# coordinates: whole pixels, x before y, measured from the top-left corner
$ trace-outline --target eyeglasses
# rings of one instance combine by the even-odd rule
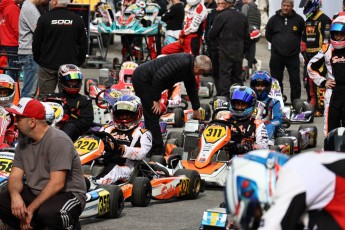
[[[223,2],[219,2],[221,3],[217,3],[217,5],[225,5],[227,3]]]

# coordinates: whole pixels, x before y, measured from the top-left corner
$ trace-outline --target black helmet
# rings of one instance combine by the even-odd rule
[[[337,128],[328,133],[327,137],[325,138],[324,145],[324,150],[326,151],[330,151],[345,152],[345,129],[344,127],[341,127]]]

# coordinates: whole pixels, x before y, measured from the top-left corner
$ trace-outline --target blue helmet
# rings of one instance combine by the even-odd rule
[[[238,120],[242,120],[248,118],[252,115],[256,102],[257,96],[256,98],[256,93],[250,88],[246,86],[242,86],[234,90],[232,94],[231,93],[230,106],[230,112],[234,118]],[[247,106],[244,108],[238,108],[237,104],[240,102],[244,103]]]
[[[306,2],[305,1],[303,13],[306,17],[307,19],[311,17],[314,13],[315,12],[320,8],[321,8],[322,4],[322,0],[310,0]]]
[[[268,96],[270,92],[272,84],[272,79],[267,71],[263,70],[264,71],[255,71],[251,78],[251,80],[250,87],[254,90],[257,95],[258,100],[265,100]],[[261,84],[265,86],[264,89],[260,90],[257,90],[255,87],[259,84]]]

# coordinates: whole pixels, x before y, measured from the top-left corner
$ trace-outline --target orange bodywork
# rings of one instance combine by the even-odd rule
[[[180,178],[175,177],[172,177],[168,178],[161,178],[155,179],[151,181],[152,188],[153,189],[151,190],[160,189],[159,194],[160,195],[154,196],[155,199],[166,200],[164,199],[169,199],[173,197],[178,197],[180,194],[181,185],[179,183],[176,187],[171,183],[173,182],[177,179],[180,180]]]
[[[194,170],[198,171],[201,174],[211,174],[215,171],[222,167],[225,163],[221,162],[213,162],[207,165],[207,167],[201,168],[197,168],[195,165],[194,161],[182,160],[181,159],[181,163],[185,169]]]
[[[124,198],[125,200],[130,197],[132,196],[133,185],[131,184],[126,184],[122,186],[121,185],[121,189],[123,192]]]

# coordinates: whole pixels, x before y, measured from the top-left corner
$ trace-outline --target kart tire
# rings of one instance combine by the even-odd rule
[[[204,121],[209,121],[209,120],[211,117],[211,110],[210,105],[206,104],[201,104],[200,107],[205,110],[205,116]]]
[[[208,81],[200,81],[200,85],[203,86],[207,87],[207,88],[209,91],[209,95],[206,97],[204,98],[211,98],[213,96],[214,90],[214,84]]]
[[[271,145],[273,146],[269,146],[269,150],[271,150],[279,152],[281,151],[280,147],[276,145]]]
[[[290,147],[289,152],[287,154],[292,156],[294,153],[294,144],[292,139],[287,137],[279,137],[275,139],[274,145],[278,146],[281,145],[289,145]],[[281,150],[280,151],[281,153]]]
[[[309,123],[313,123],[314,121],[314,108],[308,103],[304,103],[304,109],[303,107],[304,111],[312,111],[311,119],[310,119]]]
[[[198,198],[201,188],[201,178],[199,173],[195,170],[182,169],[178,169],[174,174],[174,176],[177,176],[184,175],[188,178],[190,179],[189,187],[188,190],[188,194],[183,198],[190,199],[194,199]]]
[[[149,179],[145,177],[138,177],[134,179],[133,183],[133,187],[131,200],[131,204],[136,207],[146,207],[150,204],[152,193],[152,186]]]
[[[304,104],[303,100],[299,99],[294,99],[292,103],[292,105],[294,109],[296,114],[301,114],[299,113],[303,112]]]
[[[88,78],[84,80],[84,94],[88,96],[89,94],[89,84],[87,84],[88,79],[89,80],[92,80],[97,86],[98,84],[98,80],[94,78]]]
[[[175,124],[174,122],[173,127],[179,127],[179,128],[184,126],[184,116],[183,109],[181,108],[174,108],[173,112],[175,115]]]
[[[183,153],[184,151],[182,147],[176,147],[178,148],[174,148],[171,152],[171,155],[177,155],[181,156],[182,159]]]
[[[175,131],[172,131],[168,133],[167,137],[167,141],[174,139],[175,139],[175,145],[178,147],[183,147],[184,143],[184,138],[183,133]],[[170,141],[169,143],[171,143]]]
[[[285,117],[284,117],[282,121],[282,126],[286,129],[288,129],[291,125],[291,123],[289,119]]]
[[[290,132],[289,130],[289,136],[292,136],[296,138],[297,140],[298,150],[294,153],[300,153],[302,149],[300,148],[302,148],[301,143],[302,139],[301,134],[300,132],[295,130],[291,130]]]
[[[160,155],[153,155],[152,157],[151,155],[150,161],[159,163],[165,166],[166,166],[166,161],[164,157]]]
[[[307,145],[311,148],[316,147],[317,143],[317,139],[318,133],[317,127],[315,125],[303,124],[299,126],[299,130],[307,128],[309,128],[313,129],[314,133],[314,136],[312,141],[309,140],[309,145]]]
[[[122,211],[124,207],[124,196],[122,190],[119,186],[115,185],[100,184],[95,189],[102,188],[109,192],[110,194],[110,211],[104,215],[104,217],[109,218],[118,218],[121,214]]]

